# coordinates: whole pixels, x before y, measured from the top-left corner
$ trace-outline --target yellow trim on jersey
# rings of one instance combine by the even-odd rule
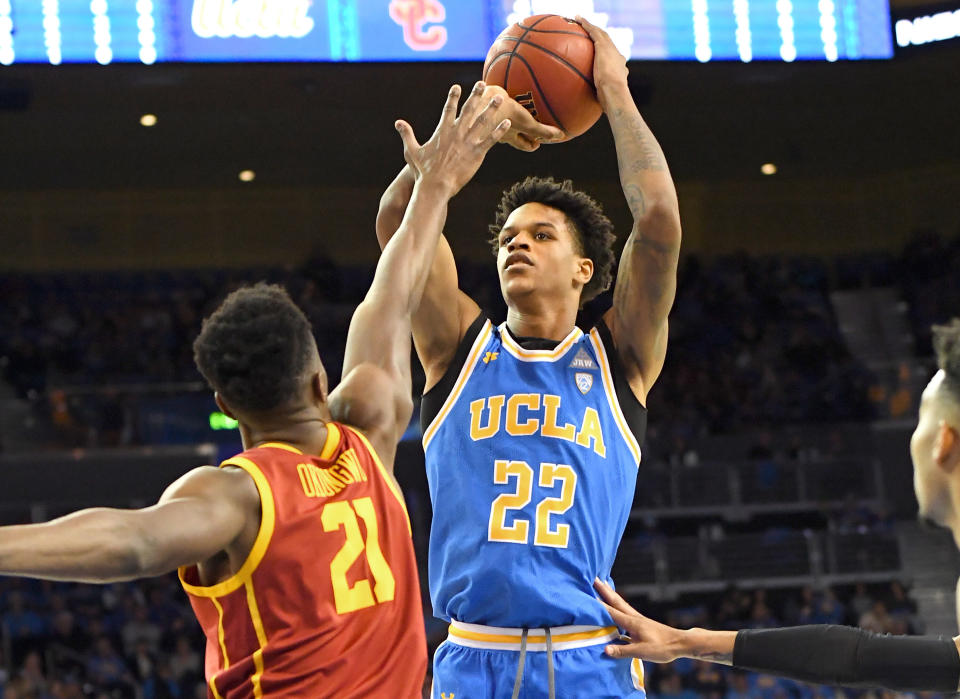
[[[565,338],[553,350],[529,350],[524,348],[516,342],[508,332],[506,321],[498,327],[503,346],[516,358],[525,361],[552,361],[557,359],[567,352],[582,336],[583,332],[576,325]]]
[[[302,455],[304,453],[302,451],[291,445],[279,442],[270,442],[261,444],[257,448],[277,448],[292,452],[293,453]]]
[[[263,695],[261,684],[261,678],[264,672],[263,654],[267,639],[257,602],[252,581],[247,580],[244,584],[251,619],[257,636],[259,647],[252,655],[256,672],[251,678],[255,698],[260,699]]]
[[[223,624],[224,615],[222,606],[216,598],[210,598],[218,614],[218,640],[223,660],[221,670],[227,670],[230,666],[229,659],[225,644],[225,634]],[[216,675],[212,675],[209,679],[208,684],[215,699],[222,699],[216,687],[215,683]]]
[[[227,669],[230,667],[230,663],[225,643],[225,633],[223,624],[224,614],[222,606],[216,598],[210,598],[218,613],[218,639],[223,659],[222,669]]]
[[[617,425],[627,445],[633,456],[635,463],[638,467],[641,460],[641,450],[635,436],[629,428],[621,410],[615,389],[609,361],[602,341],[596,328],[592,328],[589,337],[600,364],[602,378],[608,403]]]
[[[341,438],[340,430],[334,422],[328,422],[326,425],[328,431],[325,443],[319,456],[320,460],[329,460],[339,445]]]
[[[261,507],[261,521],[257,536],[249,554],[238,572],[221,582],[211,586],[200,586],[187,583],[184,576],[187,567],[181,567],[178,571],[181,583],[187,592],[196,596],[209,598],[225,596],[236,590],[251,579],[252,575],[265,555],[275,527],[275,506],[272,491],[266,478],[255,463],[243,456],[236,456],[223,462],[221,466],[236,466],[246,471],[254,480],[260,495]]]
[[[376,451],[365,435],[355,429],[348,428],[359,437],[369,452],[382,477],[402,508],[408,525],[408,530],[412,537],[412,529],[409,516],[402,493],[397,485],[395,480],[387,470],[381,461]]]
[[[481,350],[485,347],[492,334],[492,323],[487,319],[474,343],[454,386],[437,415],[425,431],[422,438],[422,444],[425,451],[445,418],[452,408],[463,389],[467,381],[478,361]]]
[[[644,667],[641,660],[637,658],[633,658],[630,668],[631,672],[631,678],[636,689],[645,690],[645,674]]]
[[[210,677],[208,684],[212,692],[214,699],[223,699],[219,693],[216,687],[215,682],[216,675]]]
[[[516,629],[516,635],[512,634],[493,633],[474,631],[451,623],[448,629],[449,636],[488,643],[516,645],[519,649],[522,629]],[[554,634],[551,630],[551,642],[554,644],[604,638],[609,636],[617,631],[616,627],[597,627],[588,631]],[[544,643],[546,638],[544,630],[532,628],[528,630],[527,643]]]

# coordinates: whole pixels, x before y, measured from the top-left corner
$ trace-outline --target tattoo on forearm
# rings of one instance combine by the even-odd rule
[[[709,662],[726,664],[728,665],[732,663],[732,653],[716,652],[707,652],[699,654],[697,659],[704,660]]]
[[[623,185],[623,190],[631,212],[635,218],[642,216],[646,211],[646,203],[644,195],[640,187],[635,184],[630,183]]]
[[[642,216],[646,211],[646,199],[637,178],[650,173],[663,173],[668,170],[665,158],[654,136],[639,114],[633,110],[617,109],[612,113],[611,124],[617,145],[619,172],[625,195],[634,218]]]

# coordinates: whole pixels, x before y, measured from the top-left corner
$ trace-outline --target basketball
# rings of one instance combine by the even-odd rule
[[[483,76],[484,82],[501,86],[540,122],[563,129],[569,140],[587,131],[598,119],[602,112],[593,83],[594,44],[591,38],[577,22],[558,15],[542,14],[532,16],[510,26],[502,32],[490,48],[485,61]]]

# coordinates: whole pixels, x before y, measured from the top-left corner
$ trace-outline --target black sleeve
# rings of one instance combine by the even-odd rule
[[[484,314],[480,313],[467,330],[442,378],[422,396],[420,411],[420,417],[421,435],[426,430],[436,417],[453,388],[472,346],[483,327],[486,320]]]
[[[775,629],[741,630],[736,637],[732,661],[735,666],[754,671],[808,682],[855,687],[872,687],[903,691],[922,691],[957,692],[960,685],[960,655],[953,640],[941,637],[895,636],[871,633],[857,628],[829,625],[810,625],[806,626]]]

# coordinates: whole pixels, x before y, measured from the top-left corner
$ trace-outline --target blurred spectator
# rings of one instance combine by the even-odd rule
[[[865,630],[877,633],[889,633],[893,631],[893,620],[888,613],[887,608],[884,602],[880,600],[875,600],[869,611],[862,615],[858,621],[858,625]]]

